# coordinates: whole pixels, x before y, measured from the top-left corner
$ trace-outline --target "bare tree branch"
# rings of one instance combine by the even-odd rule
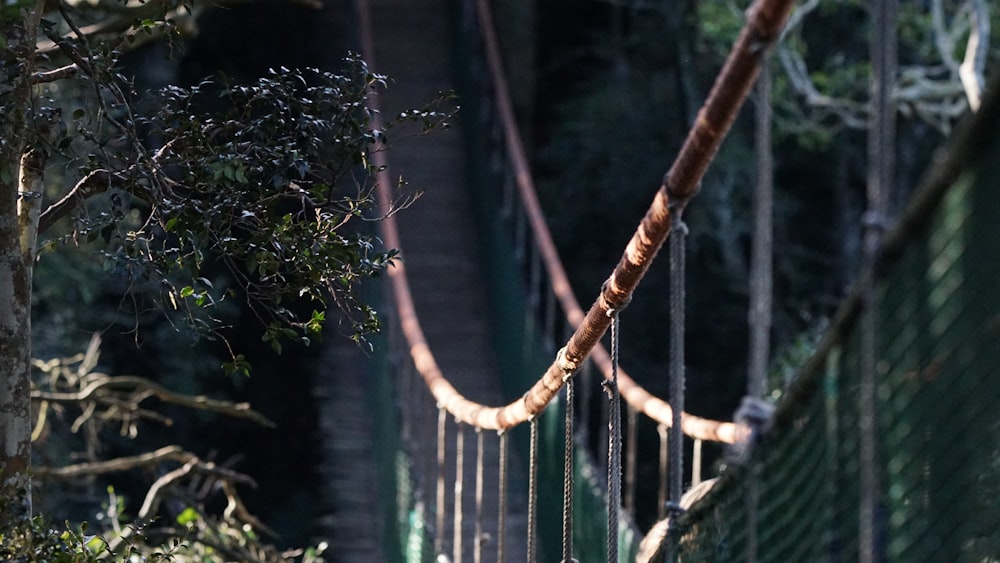
[[[970,0],[971,5],[970,16],[970,30],[964,59],[959,68],[959,75],[967,96],[969,104],[973,111],[978,111],[985,82],[984,75],[985,63],[988,52],[990,32],[990,21],[987,3],[983,0]]]
[[[81,68],[76,63],[72,63],[49,71],[39,72],[33,73],[30,79],[32,84],[48,83],[67,78],[75,77]]]
[[[983,75],[990,31],[988,8],[984,0],[968,0],[948,20],[942,0],[932,0],[930,4],[931,32],[940,64],[909,65],[900,69],[892,94],[894,102],[901,114],[920,118],[946,134],[955,122],[970,106],[975,110],[983,87]],[[848,127],[858,129],[867,127],[869,109],[868,102],[830,96],[819,91],[812,79],[802,54],[785,41],[778,45],[778,55],[792,89],[802,98],[805,106],[818,112],[814,120],[821,120],[828,115],[833,115]],[[797,32],[804,20],[819,4],[819,0],[808,0],[792,15],[782,37]],[[965,32],[969,33],[964,59],[961,63],[955,58],[956,46]]]
[[[52,403],[82,403],[87,401],[106,402],[118,402],[101,393],[117,391],[127,395],[138,395],[139,400],[148,396],[154,396],[162,401],[194,409],[220,413],[239,418],[247,418],[271,429],[276,426],[272,421],[250,407],[249,403],[236,403],[212,399],[203,395],[193,396],[172,392],[160,385],[141,377],[131,376],[108,376],[104,374],[92,373],[86,386],[75,392],[56,392],[32,390],[33,401],[46,401]],[[130,401],[137,406],[138,401]]]

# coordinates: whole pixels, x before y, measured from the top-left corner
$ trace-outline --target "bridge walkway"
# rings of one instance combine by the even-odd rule
[[[504,404],[493,346],[477,240],[465,167],[460,118],[449,128],[424,135],[389,132],[388,166],[393,179],[403,177],[409,188],[423,194],[397,217],[404,262],[423,332],[439,366],[455,387],[468,398],[486,404]],[[389,87],[378,99],[385,120],[391,120],[403,110],[421,107],[445,92],[456,90],[447,0],[427,0],[418,4],[401,0],[373,0],[369,2],[375,51],[368,61],[373,72],[390,76]],[[339,396],[335,389],[323,393],[337,402],[325,427],[333,447],[326,455],[334,463],[331,496],[343,504],[332,526],[334,554],[346,561],[362,561],[371,554],[375,533],[378,523],[373,517],[375,488],[367,446],[380,447],[369,430],[344,428],[341,424],[357,425],[363,402],[359,397]],[[424,390],[411,383],[399,382],[397,388],[413,390],[409,396],[400,398],[404,420],[404,431],[418,434],[408,452],[429,524],[434,525],[436,470],[436,412]],[[448,421],[445,538],[453,538],[454,490],[461,490],[465,515],[462,521],[462,560],[472,562],[475,522],[470,509],[475,505],[476,433],[465,427],[463,479],[456,479],[455,423]],[[485,436],[483,515],[483,563],[496,561],[495,539],[498,516],[498,454],[496,435]],[[515,508],[506,515],[506,560],[522,559],[527,526],[521,502],[510,501]],[[345,367],[345,376],[364,386],[357,369],[351,369],[350,351],[331,352],[331,360]],[[451,557],[453,548],[449,540],[443,551]]]

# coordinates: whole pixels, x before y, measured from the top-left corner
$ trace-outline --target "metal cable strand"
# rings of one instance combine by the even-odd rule
[[[482,559],[482,550],[484,542],[483,525],[484,469],[484,432],[477,428],[477,440],[475,498],[475,521],[474,552],[473,556],[474,563],[481,563]]]
[[[618,385],[619,336],[620,322],[618,312],[611,312],[613,317],[610,331],[612,367],[611,381],[607,384],[609,399],[609,411],[608,486],[608,518],[607,541],[607,559],[609,563],[618,563],[618,534],[619,514],[621,507],[621,451],[622,447],[621,430],[621,404]]]
[[[564,471],[563,502],[562,559],[563,563],[568,563],[572,561],[573,547],[573,497],[574,475],[573,466],[574,462],[573,441],[573,393],[574,383],[572,377],[567,377],[564,385],[566,395],[564,437]]]
[[[896,64],[896,41],[895,24],[896,0],[873,0],[871,9],[873,18],[870,48],[873,72],[872,109],[869,126],[868,207],[864,220],[864,251],[860,355],[859,418],[860,491],[859,516],[859,562],[872,563],[879,560],[876,515],[880,488],[878,472],[877,447],[877,389],[878,335],[879,319],[875,277],[875,269],[881,244],[882,233],[887,224],[888,194],[892,187],[894,163],[894,112],[891,93]]]
[[[669,380],[670,399],[673,410],[672,423],[668,436],[669,447],[668,470],[669,513],[679,511],[683,480],[683,434],[681,423],[684,409],[685,369],[685,260],[685,238],[687,231],[682,218],[684,204],[672,205],[673,223],[669,243],[670,309],[670,341]],[[671,544],[668,561],[673,561],[676,551]]]
[[[455,480],[454,489],[453,540],[453,563],[461,563],[463,547],[462,543],[463,509],[464,458],[464,425],[457,423],[456,428]]]
[[[505,531],[507,507],[507,432],[500,431],[499,438],[498,505],[497,546],[497,563],[504,563],[505,559]]]
[[[527,529],[527,552],[526,556],[528,563],[535,563],[537,552],[536,544],[537,524],[537,498],[538,460],[537,456],[538,444],[538,427],[537,418],[532,417],[529,422],[530,431],[529,448],[529,472]]]
[[[435,516],[436,523],[434,551],[437,556],[442,556],[444,552],[444,531],[446,495],[445,491],[446,423],[447,411],[438,405],[437,446],[437,472]]]

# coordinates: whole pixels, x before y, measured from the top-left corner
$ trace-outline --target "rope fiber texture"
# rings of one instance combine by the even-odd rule
[[[609,563],[618,563],[618,533],[621,504],[621,480],[622,450],[621,415],[621,402],[618,387],[618,368],[620,323],[619,314],[615,310],[611,327],[612,379],[607,385],[610,404],[609,409],[608,485],[608,504],[607,559]]]

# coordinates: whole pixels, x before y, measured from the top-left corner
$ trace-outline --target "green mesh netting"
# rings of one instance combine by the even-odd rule
[[[954,151],[968,155],[932,212],[921,221],[879,283],[878,433],[879,455],[875,462],[880,482],[875,535],[879,561],[1000,561],[1000,421],[1000,256],[996,247],[1000,241],[1000,192],[994,182],[1000,177],[1000,144],[988,135],[967,135]],[[839,323],[821,353],[803,373],[790,399],[780,406],[774,427],[762,441],[750,466],[730,470],[711,494],[690,512],[675,536],[682,561],[748,561],[751,534],[756,533],[756,562],[858,560],[859,457],[857,412],[859,334],[854,322]],[[760,492],[755,531],[748,529],[749,489],[754,479]],[[996,112],[989,111],[977,130],[996,129]]]

